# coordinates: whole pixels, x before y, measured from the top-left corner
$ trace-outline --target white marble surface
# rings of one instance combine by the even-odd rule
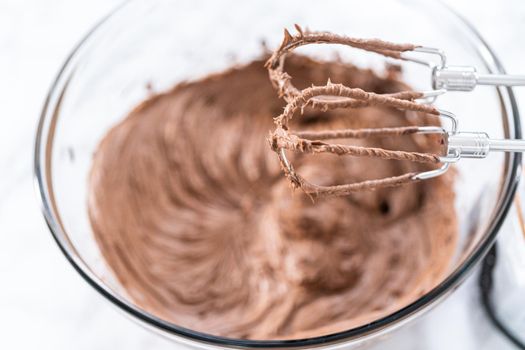
[[[53,77],[71,48],[96,20],[121,1],[113,0],[0,0],[0,116],[2,123],[0,133],[0,349],[107,349],[124,348],[130,350],[147,348],[172,349],[178,346],[150,333],[122,316],[83,281],[66,261],[52,239],[41,216],[32,184],[32,150],[34,133],[41,106]],[[373,348],[406,349],[513,349],[510,345],[495,332],[485,318],[477,300],[476,281],[472,277],[450,297],[424,317]],[[450,6],[458,10],[476,26],[499,54],[507,70],[525,73],[525,0],[478,1],[474,0],[448,0]],[[525,88],[518,92],[518,100],[525,105]]]

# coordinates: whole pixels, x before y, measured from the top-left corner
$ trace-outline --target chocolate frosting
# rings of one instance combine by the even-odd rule
[[[312,199],[300,191],[293,192],[265,138],[273,128],[272,118],[280,114],[285,103],[276,96],[262,59],[197,81],[179,84],[171,91],[153,96],[142,103],[104,137],[94,157],[90,181],[89,210],[92,227],[104,258],[127,293],[144,310],[180,326],[216,335],[252,339],[289,339],[319,336],[352,328],[385,316],[412,302],[439,283],[448,267],[457,242],[452,173],[426,182],[353,194],[343,197]],[[295,168],[311,181],[327,185],[391,176],[424,169],[425,165],[404,161],[301,154],[292,156]],[[290,56],[286,64],[298,87],[325,83],[329,75],[333,82],[381,93],[393,93],[407,88],[392,69],[381,78],[372,72],[337,62],[321,63],[299,56]],[[428,117],[380,106],[362,109],[318,111],[307,108],[297,122],[304,129],[324,129],[407,126]],[[413,135],[391,138],[353,140],[354,144],[425,152],[427,143]]]

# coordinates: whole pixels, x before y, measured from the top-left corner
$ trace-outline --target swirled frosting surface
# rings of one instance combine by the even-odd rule
[[[89,208],[92,227],[104,258],[118,280],[134,302],[150,313],[184,327],[221,336],[254,339],[289,339],[319,336],[352,328],[385,316],[412,302],[439,283],[447,270],[456,244],[456,222],[452,174],[429,181],[343,197],[312,200],[299,191],[292,192],[266,139],[273,126],[272,118],[279,114],[284,105],[270,84],[263,60],[258,61],[192,82],[179,84],[170,91],[152,96],[138,106],[121,122],[110,130],[101,142],[94,157],[90,181]],[[311,181],[320,184],[340,184],[424,170],[424,165],[408,162],[323,155],[292,155],[295,170]],[[407,89],[393,69],[381,76],[338,62],[322,63],[292,55],[286,65],[298,87],[325,83],[328,76],[334,82],[378,92],[391,92]],[[302,129],[398,126],[429,122],[429,116],[378,107],[374,108],[320,112],[306,109],[296,122]],[[431,149],[426,139],[407,137],[357,140],[353,144],[422,151]]]

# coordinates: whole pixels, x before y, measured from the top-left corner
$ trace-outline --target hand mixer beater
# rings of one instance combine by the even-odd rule
[[[341,196],[357,191],[390,187],[432,178],[444,174],[451,164],[463,158],[484,158],[492,151],[515,152],[525,152],[525,140],[504,139],[500,140],[491,139],[486,132],[460,132],[458,119],[453,113],[436,108],[432,104],[437,97],[449,91],[471,91],[478,85],[493,85],[508,86],[525,85],[525,76],[478,74],[475,67],[447,66],[445,53],[439,49],[407,44],[398,44],[376,39],[360,39],[324,32],[310,32],[296,25],[297,34],[292,35],[285,29],[283,42],[267,61],[270,79],[287,104],[282,113],[274,119],[277,128],[269,136],[270,147],[276,152],[284,173],[294,188],[299,188],[311,196]],[[329,79],[325,86],[314,86],[299,90],[292,84],[292,78],[284,69],[286,55],[295,49],[310,44],[340,44],[380,54],[387,57],[416,63],[430,68],[433,90],[421,92],[415,91],[402,91],[394,93],[380,94],[332,83]],[[286,155],[286,150],[304,153],[330,153],[342,156],[372,157],[435,164],[433,169],[421,172],[412,172],[396,176],[341,185],[323,186],[311,183],[297,173]],[[382,106],[434,115],[448,121],[448,126],[414,126],[312,131],[291,131],[289,124],[295,114],[307,107],[324,111],[339,108],[364,108]],[[344,139],[359,139],[371,137],[398,137],[416,134],[434,134],[439,141],[441,152],[435,153],[413,152],[327,142]],[[438,58],[438,63],[416,57],[414,52]]]

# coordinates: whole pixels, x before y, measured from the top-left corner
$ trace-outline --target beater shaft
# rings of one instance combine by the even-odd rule
[[[447,136],[447,156],[443,157],[442,160],[454,162],[462,158],[485,158],[491,151],[510,152],[525,152],[525,140],[517,139],[490,139],[487,133],[481,132],[458,132]]]
[[[435,68],[433,72],[433,87],[436,89],[445,89],[449,91],[471,91],[478,85],[512,86],[525,86],[525,75],[484,74],[479,74],[474,67],[466,66],[449,66],[441,68]]]

